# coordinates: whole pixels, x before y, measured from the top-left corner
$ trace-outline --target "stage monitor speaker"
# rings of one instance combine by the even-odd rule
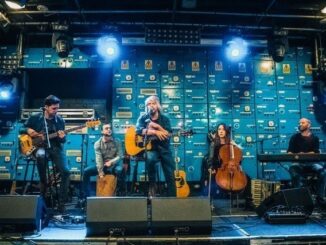
[[[152,234],[198,234],[210,234],[212,229],[212,220],[210,202],[209,198],[152,198],[151,223],[151,228]]]
[[[273,194],[267,198],[258,206],[256,210],[257,214],[261,217],[265,215],[265,213],[274,209],[281,208],[288,208],[301,209],[305,214],[309,215],[312,213],[314,206],[312,198],[310,192],[307,188],[295,188],[289,189],[282,190]]]
[[[44,226],[44,222],[46,214],[46,208],[42,198],[37,195],[24,195],[20,196],[16,195],[4,195],[0,197],[0,230],[8,232],[39,232]]]
[[[87,200],[87,213],[86,222],[87,236],[104,236],[119,235],[148,234],[148,221],[147,202],[147,198],[141,197],[89,197]]]

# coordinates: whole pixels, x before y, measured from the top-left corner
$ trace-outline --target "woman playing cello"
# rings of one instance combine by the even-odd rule
[[[242,151],[240,147],[231,139],[231,132],[229,127],[223,123],[222,123],[217,126],[215,133],[210,134],[211,141],[210,146],[208,160],[208,165],[213,169],[212,174],[214,174],[217,185],[222,189],[228,191],[235,191],[244,190],[244,194],[246,199],[246,208],[250,208],[252,205],[251,201],[250,186],[250,181],[247,175],[241,171],[241,167]]]

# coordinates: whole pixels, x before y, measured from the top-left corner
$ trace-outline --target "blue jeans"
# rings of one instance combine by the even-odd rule
[[[70,179],[70,171],[66,159],[64,152],[62,148],[53,146],[51,149],[44,150],[43,148],[38,149],[36,153],[36,161],[39,174],[40,178],[41,188],[41,194],[45,194],[46,190],[47,180],[46,172],[47,170],[48,160],[52,160],[52,162],[60,173],[61,179],[59,194],[60,203],[62,204],[66,202],[68,198],[68,191]]]
[[[177,196],[176,195],[176,188],[174,172],[175,168],[175,164],[170,149],[168,149],[158,146],[158,148],[154,150],[148,151],[147,150],[146,162],[146,166],[148,175],[149,183],[150,188],[154,188],[152,187],[155,186],[156,171],[157,171],[156,167],[156,163],[160,161],[161,163],[166,182],[167,182],[167,195],[173,197]]]
[[[293,187],[302,187],[303,185],[302,183],[305,178],[306,173],[307,174],[313,174],[317,175],[317,185],[316,187],[317,195],[323,198],[325,197],[326,183],[326,171],[324,167],[320,164],[315,163],[313,164],[306,164],[302,163],[297,165],[292,165],[289,170],[291,176],[292,182]]]

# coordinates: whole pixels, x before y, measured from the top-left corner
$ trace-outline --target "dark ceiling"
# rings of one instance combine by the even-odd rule
[[[289,35],[303,37],[310,37],[316,34],[325,34],[326,28],[326,14],[322,14],[320,10],[326,6],[326,0],[231,0],[227,1],[215,0],[88,0],[29,0],[24,10],[14,11],[8,9],[3,0],[0,0],[0,12],[4,15],[0,18],[2,25],[1,38],[7,38],[22,30],[26,33],[51,33],[56,24],[64,24],[69,26],[69,32],[75,35],[89,35],[113,31],[117,31],[126,37],[144,37],[145,28],[149,26],[175,26],[196,28],[200,30],[202,38],[215,38],[231,31],[235,31],[244,35],[261,37],[267,35],[274,27],[288,29]]]

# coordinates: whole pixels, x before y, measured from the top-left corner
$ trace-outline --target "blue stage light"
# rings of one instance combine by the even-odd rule
[[[99,38],[97,42],[97,51],[104,59],[109,60],[117,58],[119,56],[119,52],[120,46],[119,48],[119,43],[116,37],[112,36],[106,36]]]
[[[10,99],[14,89],[14,87],[13,83],[9,82],[5,81],[7,82],[0,82],[0,100],[6,100]]]
[[[225,42],[225,52],[227,59],[229,59],[231,61],[239,61],[246,57],[248,53],[248,46],[246,41],[241,38],[233,38],[226,41]]]

